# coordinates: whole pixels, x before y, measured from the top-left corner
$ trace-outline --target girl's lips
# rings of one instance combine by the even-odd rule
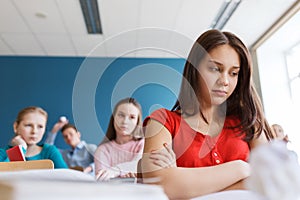
[[[227,95],[227,92],[222,90],[212,90],[213,94],[218,95],[216,96],[221,96],[222,97]]]
[[[120,129],[126,129],[128,127],[126,126],[120,126]]]

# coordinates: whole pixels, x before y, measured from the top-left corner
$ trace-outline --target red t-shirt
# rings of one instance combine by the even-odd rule
[[[173,149],[177,158],[177,167],[196,167],[211,166],[235,160],[242,160],[246,161],[250,152],[248,143],[243,140],[244,133],[241,135],[240,129],[225,128],[234,126],[240,123],[238,119],[231,117],[226,117],[222,131],[218,136],[212,137],[193,130],[181,116],[181,115],[176,112],[163,109],[158,109],[145,119],[144,123],[144,127],[149,119],[153,119],[163,124],[168,129],[172,136],[173,140]]]

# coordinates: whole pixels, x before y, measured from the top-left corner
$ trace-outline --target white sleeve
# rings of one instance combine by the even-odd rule
[[[46,137],[45,143],[48,144],[54,145],[55,140],[57,135],[57,133],[53,133],[49,131],[47,134],[47,139]]]

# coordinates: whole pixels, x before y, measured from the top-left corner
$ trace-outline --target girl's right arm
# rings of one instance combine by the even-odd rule
[[[104,169],[110,167],[109,165],[110,161],[106,155],[107,153],[105,149],[104,149],[102,145],[101,145],[99,146],[98,146],[94,154],[95,173],[96,174],[102,169]],[[102,164],[105,163],[105,165]]]
[[[96,180],[101,181],[107,181],[112,178],[119,176],[120,172],[120,170],[119,168],[115,168],[111,166],[110,165],[111,162],[109,152],[104,148],[103,144],[99,146],[98,146],[95,152],[94,156],[95,172],[95,176]]]
[[[191,198],[223,190],[230,186],[235,184],[249,176],[250,172],[249,164],[240,160],[233,161],[218,165],[209,167],[191,168],[183,168],[177,167],[163,168],[154,163],[150,156],[152,151],[158,150],[163,148],[164,142],[171,146],[172,142],[171,133],[159,122],[150,119],[147,124],[145,131],[145,142],[144,153],[141,162],[141,167],[144,183],[153,183],[162,185],[166,193],[170,199],[183,198]]]
[[[13,146],[22,145],[22,146],[26,151],[27,149],[27,145],[23,138],[19,135],[16,135],[11,141],[11,145]]]

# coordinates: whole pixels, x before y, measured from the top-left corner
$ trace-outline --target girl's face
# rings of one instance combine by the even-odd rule
[[[33,113],[29,113],[25,114],[19,124],[18,125],[15,121],[14,126],[14,131],[16,134],[21,136],[28,145],[32,145],[36,144],[41,141],[42,138],[45,131],[46,125],[46,117],[43,115],[37,112],[31,112]]]
[[[202,102],[209,105],[219,105],[226,101],[233,92],[236,87],[238,80],[238,76],[240,68],[240,61],[238,53],[229,45],[222,45],[213,49],[204,59],[200,64],[199,71],[201,75],[200,80],[200,92],[199,96]]]
[[[116,132],[117,136],[131,135],[131,134],[134,130],[136,127],[138,121],[139,113],[139,109],[136,107],[131,103],[125,103],[120,105],[119,105],[116,111],[116,113],[114,117],[114,125]]]
[[[285,136],[284,132],[282,127],[278,125],[274,125],[272,126],[276,135],[276,139],[283,140]]]
[[[74,128],[70,127],[66,129],[62,132],[62,133],[64,140],[67,144],[74,148],[79,144],[81,140],[81,136],[80,132],[76,131]]]

